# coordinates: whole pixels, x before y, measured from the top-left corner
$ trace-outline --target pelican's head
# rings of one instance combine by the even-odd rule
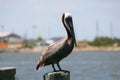
[[[63,25],[64,25],[67,31],[69,37],[72,37],[74,41],[75,46],[77,46],[76,41],[74,30],[72,18],[72,15],[69,13],[65,12],[64,14],[63,12],[62,19]]]

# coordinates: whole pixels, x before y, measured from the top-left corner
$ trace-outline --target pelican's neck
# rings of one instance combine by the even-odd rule
[[[67,37],[68,35],[67,40],[70,44],[74,46],[74,45],[77,46],[76,41],[74,30],[72,18],[71,14],[67,13],[63,13],[62,20],[64,25],[67,32]]]
[[[73,36],[69,36],[68,34],[67,38],[67,42],[71,45],[74,46],[75,42],[75,40]]]

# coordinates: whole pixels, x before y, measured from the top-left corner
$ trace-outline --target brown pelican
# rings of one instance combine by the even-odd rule
[[[52,65],[54,71],[56,71],[55,66],[54,68],[54,64],[57,64],[58,68],[60,71],[62,70],[59,64],[59,63],[61,60],[69,55],[73,49],[74,45],[77,46],[76,41],[75,35],[74,31],[72,18],[71,14],[67,13],[63,13],[62,17],[62,21],[65,28],[67,32],[67,37],[57,41],[54,43],[50,45],[44,49],[42,54],[39,59],[38,66],[37,64],[36,70],[40,70],[43,66]]]

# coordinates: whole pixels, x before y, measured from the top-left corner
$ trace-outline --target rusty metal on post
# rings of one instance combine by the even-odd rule
[[[58,71],[54,72],[50,72],[45,74],[44,76],[44,80],[70,80],[70,72],[68,71]]]

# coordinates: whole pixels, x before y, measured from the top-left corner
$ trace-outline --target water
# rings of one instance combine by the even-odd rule
[[[60,62],[62,69],[69,70],[71,73],[71,80],[120,80],[120,52],[107,52],[103,51],[101,52],[73,52],[65,59]],[[47,72],[53,71],[51,66],[44,67],[40,72],[36,72],[35,68],[36,68],[38,57],[41,54],[39,53],[6,53],[2,54],[1,52],[0,57],[0,66],[11,66],[16,67],[17,72],[16,73],[16,78],[18,78],[20,80],[43,80],[43,75]]]

